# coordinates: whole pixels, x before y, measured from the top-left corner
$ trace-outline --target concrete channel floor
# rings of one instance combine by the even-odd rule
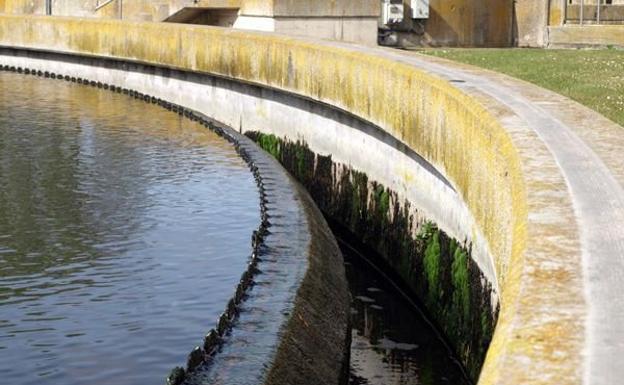
[[[583,287],[587,309],[586,310],[582,376],[584,384],[601,385],[619,384],[624,375],[624,159],[624,128],[614,123],[595,112],[559,95],[536,86],[504,75],[470,66],[417,54],[377,48],[379,54],[416,67],[426,72],[453,82],[455,86],[463,90],[477,90],[510,110],[527,124],[540,138],[554,157],[567,184],[580,232],[583,272]]]

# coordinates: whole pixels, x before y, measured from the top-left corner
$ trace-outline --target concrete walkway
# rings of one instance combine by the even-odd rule
[[[409,64],[453,82],[459,88],[469,93],[479,91],[509,109],[539,136],[554,157],[566,182],[580,232],[584,289],[586,300],[584,364],[582,370],[583,384],[610,385],[620,383],[624,377],[624,261],[624,157],[624,129],[596,113],[567,99],[533,85],[496,73],[421,55],[383,50],[383,55]]]

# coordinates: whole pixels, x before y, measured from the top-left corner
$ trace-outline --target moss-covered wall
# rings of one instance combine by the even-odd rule
[[[396,193],[368,178],[366,174],[333,161],[331,156],[321,156],[312,152],[304,142],[293,142],[271,135],[248,131],[248,136],[276,158],[306,187],[321,210],[332,219],[348,230],[384,258],[425,305],[448,338],[472,379],[477,380],[493,333],[498,311],[491,301],[493,289],[470,256],[470,246],[450,238],[433,223],[415,220],[409,202],[400,201]]]

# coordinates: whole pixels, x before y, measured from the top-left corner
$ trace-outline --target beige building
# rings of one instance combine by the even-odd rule
[[[479,46],[488,47],[499,46],[510,46],[513,41],[512,25],[513,19],[513,0],[382,0],[381,4],[382,10],[380,21],[380,42],[388,45],[411,46]],[[388,17],[392,13],[385,10],[398,8],[398,14]]]
[[[572,47],[595,46],[624,46],[624,0],[517,0],[515,8],[515,44],[524,47]]]
[[[346,41],[369,45],[412,46],[453,46],[506,47],[510,46],[543,47],[566,47],[607,45],[624,46],[624,0],[0,0],[0,12],[107,18],[130,20],[202,24]]]
[[[176,22],[211,25],[274,32],[356,42],[371,45],[377,43],[377,25],[379,13],[379,0],[336,1],[328,0],[317,1],[299,0],[0,0],[0,10],[9,13],[50,14],[60,16],[71,16],[113,18],[128,20]]]
[[[504,47],[509,46],[532,47],[556,47],[601,46],[607,45],[624,46],[624,0],[382,0],[382,10],[380,22],[381,32],[381,40],[387,39],[388,45],[447,46],[459,46]],[[427,5],[428,13],[423,17],[414,11],[414,3]],[[395,16],[383,9],[393,7],[399,11]]]

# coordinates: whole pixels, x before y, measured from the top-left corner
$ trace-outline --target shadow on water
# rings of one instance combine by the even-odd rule
[[[333,227],[345,260],[346,271],[352,298],[352,334],[350,376],[349,385],[471,385],[463,369],[433,325],[429,321],[420,306],[401,288],[392,281],[380,258],[340,229]]]

